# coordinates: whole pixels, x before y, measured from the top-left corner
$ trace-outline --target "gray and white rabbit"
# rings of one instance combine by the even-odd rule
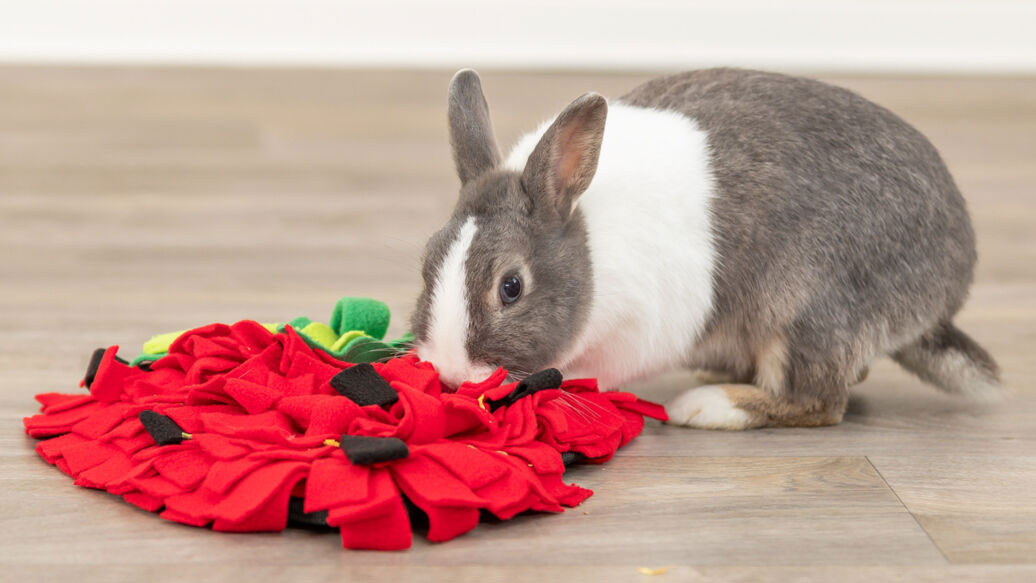
[[[560,114],[520,140],[505,159],[497,148],[478,74],[468,69],[456,73],[449,90],[449,127],[456,167],[462,186],[452,218],[429,240],[423,267],[424,286],[412,319],[418,355],[434,363],[447,383],[481,379],[499,365],[519,376],[553,366],[569,377],[595,377],[608,389],[681,365],[722,373],[734,382],[689,389],[667,406],[672,423],[704,428],[739,429],[767,426],[813,426],[839,423],[846,408],[849,386],[865,376],[871,360],[886,355],[942,390],[987,400],[1000,394],[997,365],[987,352],[951,323],[968,292],[976,259],[974,237],[964,202],[938,153],[926,138],[894,114],[849,91],[809,79],[747,70],[711,69],[666,76],[649,81],[614,101],[589,92],[571,103]]]

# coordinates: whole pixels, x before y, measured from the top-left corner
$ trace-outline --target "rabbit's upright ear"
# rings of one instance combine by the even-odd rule
[[[456,73],[450,84],[448,112],[451,144],[458,175],[463,184],[494,168],[500,164],[501,156],[494,137],[487,103],[482,91],[479,75],[474,70],[465,69]]]
[[[596,172],[607,116],[607,100],[597,93],[587,93],[574,101],[560,114],[544,134],[530,156],[522,175],[522,185],[536,201],[545,200],[565,221],[570,216],[577,199],[589,186]]]

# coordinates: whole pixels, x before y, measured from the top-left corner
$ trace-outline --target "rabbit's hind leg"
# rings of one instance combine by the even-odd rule
[[[725,384],[721,385],[709,385],[691,389],[683,393],[666,406],[670,424],[706,429],[739,430],[763,427],[807,427],[832,425],[841,422],[847,402],[847,393],[842,391],[827,398],[789,398],[785,396],[776,396],[767,390],[749,384]]]
[[[763,427],[802,427],[832,425],[840,422],[848,402],[848,378],[858,379],[863,370],[853,370],[851,375],[845,372],[847,360],[839,356],[841,352],[831,350],[829,358],[818,362],[807,358],[799,351],[788,349],[788,344],[780,337],[774,337],[755,352],[754,379],[752,383],[715,383],[687,390],[666,406],[671,424],[700,428],[736,430]]]

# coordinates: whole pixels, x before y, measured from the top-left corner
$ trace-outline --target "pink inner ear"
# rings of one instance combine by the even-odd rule
[[[577,182],[585,171],[585,160],[587,141],[582,131],[585,123],[580,117],[563,127],[558,140],[558,154],[555,168],[557,180],[556,186],[560,194]]]

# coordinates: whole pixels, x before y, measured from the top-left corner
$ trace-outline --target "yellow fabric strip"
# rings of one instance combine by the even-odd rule
[[[331,348],[339,338],[332,328],[325,324],[318,322],[312,322],[298,331],[313,341],[327,348]]]

